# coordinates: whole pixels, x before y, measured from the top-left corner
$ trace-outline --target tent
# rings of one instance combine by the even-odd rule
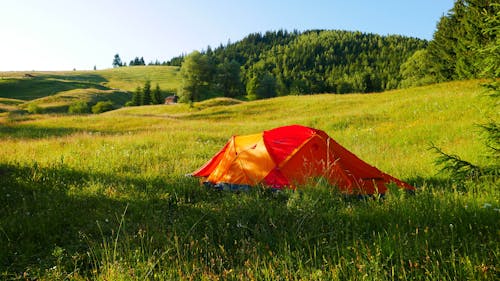
[[[414,190],[414,187],[381,171],[365,162],[336,142],[323,131],[298,125],[292,125],[273,129],[257,134],[242,136],[233,136],[216,155],[201,167],[190,175],[202,178],[206,184],[217,186],[242,186],[247,187],[261,184],[273,188],[296,188],[320,177],[325,178],[330,184],[338,187],[343,193],[352,194],[364,194],[385,193],[387,189],[387,184],[391,182],[407,190]]]

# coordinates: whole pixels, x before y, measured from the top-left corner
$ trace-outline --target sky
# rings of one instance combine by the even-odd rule
[[[161,62],[169,60],[173,57],[199,50],[241,40],[250,33],[281,30],[302,31],[313,29],[328,29],[358,31],[383,35],[397,34],[431,40],[439,19],[453,7],[454,0],[246,0],[21,0],[0,0],[0,71],[86,70],[111,68],[114,55],[119,54],[122,60],[127,63],[136,57],[144,57],[146,63],[157,60]]]

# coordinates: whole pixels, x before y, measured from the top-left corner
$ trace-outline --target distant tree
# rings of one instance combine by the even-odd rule
[[[278,96],[276,91],[277,87],[276,79],[272,75],[268,73],[263,73],[265,74],[255,76],[251,78],[251,79],[247,85],[247,96],[249,100],[261,99],[274,97]]]
[[[77,102],[70,105],[68,109],[68,113],[73,114],[81,114],[90,113],[90,111],[89,107],[87,103],[83,101],[79,101],[81,102]]]
[[[93,106],[92,107],[92,111],[95,115],[96,114],[108,111],[113,110],[113,103],[110,101],[99,101]]]
[[[212,80],[214,70],[213,66],[206,56],[197,51],[195,51],[185,57],[180,72],[182,80],[179,91],[181,100],[185,102],[194,102],[204,98],[209,92]]]
[[[432,64],[430,60],[429,61],[428,51],[424,49],[415,52],[406,62],[402,64],[400,70],[400,74],[402,79],[399,85],[403,88],[426,85],[437,82],[436,74],[432,72]]]
[[[140,57],[135,57],[134,59],[130,61],[129,65],[132,66],[136,66],[145,65],[144,59],[143,57],[139,58]]]
[[[27,111],[32,114],[40,114],[44,113],[45,110],[37,104],[35,103],[30,103],[27,108]]]
[[[151,82],[148,80],[147,80],[144,85],[143,89],[142,90],[142,100],[141,104],[144,105],[149,105],[152,103],[152,99]]]
[[[115,54],[112,65],[114,68],[119,67],[123,66],[122,65],[122,61],[119,55],[120,54]]]
[[[162,96],[160,87],[158,83],[157,83],[155,88],[152,92],[152,103],[155,104],[162,104],[163,102],[163,98]]]
[[[142,90],[140,86],[138,86],[132,96],[131,104],[134,106],[138,106],[142,104],[142,100],[143,100],[142,96],[143,94]]]
[[[230,61],[226,59],[223,63],[219,64],[217,68],[217,74],[215,78],[217,85],[218,90],[222,92],[223,96],[228,97],[235,97],[240,96],[243,92],[243,86],[241,82],[240,75],[240,66],[238,62],[234,60]]]
[[[181,55],[181,56],[174,57],[167,62],[166,61],[166,65],[173,66],[179,66],[179,68],[182,64],[184,60],[185,55]]]

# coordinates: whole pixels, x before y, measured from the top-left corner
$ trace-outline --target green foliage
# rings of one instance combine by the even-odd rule
[[[163,102],[163,97],[161,91],[161,90],[158,83],[157,83],[155,88],[152,92],[152,104],[162,104]]]
[[[243,93],[243,85],[241,81],[240,74],[240,64],[234,60],[230,61],[226,60],[217,66],[216,73],[215,81],[217,90],[221,92],[224,97],[228,97],[233,98],[241,96]]]
[[[128,103],[129,107],[130,106],[148,105],[153,104],[159,104],[163,103],[163,98],[159,84],[157,82],[155,89],[151,90],[151,83],[148,79],[142,88],[138,86],[135,91],[132,95],[132,99]]]
[[[457,0],[452,8],[447,15],[443,16],[438,24],[437,29],[432,40],[429,45],[428,51],[433,65],[433,72],[437,74],[439,81],[446,81],[456,79],[469,79],[473,78],[484,77],[485,72],[493,71],[500,72],[490,64],[500,58],[497,51],[499,43],[498,34],[500,19],[500,5],[494,1],[478,0]]]
[[[142,93],[141,98],[142,98],[141,103],[141,105],[149,105],[152,103],[152,99],[151,82],[148,80],[147,80],[144,85],[142,89]]]
[[[114,109],[113,103],[110,101],[101,101],[97,103],[91,108],[92,112],[92,113],[97,114],[112,110]]]
[[[44,112],[44,109],[41,107],[36,103],[30,103],[27,108],[27,111],[32,114],[40,114]]]
[[[257,37],[251,44],[244,40],[239,43],[250,49],[261,44],[269,44],[267,48],[262,48],[262,52],[253,57],[253,49],[243,64],[243,74],[244,80],[248,85],[255,76],[259,76],[261,72],[266,71],[272,74],[282,87],[279,93],[305,94],[331,92],[336,93],[338,88],[343,92],[374,92],[396,88],[399,82],[399,69],[401,64],[414,52],[425,47],[426,41],[398,36],[382,36],[357,32],[335,31],[319,31],[308,31],[301,34],[297,33],[279,36],[279,32],[275,33],[276,38],[267,33],[262,38]],[[229,52],[235,47],[228,46],[224,49],[214,51],[215,54]]]
[[[112,65],[114,68],[123,66],[122,61],[119,55],[120,54],[115,54],[112,64]]]
[[[400,74],[402,78],[400,85],[403,88],[411,87],[420,86],[431,84],[437,82],[438,79],[434,73],[432,73],[432,62],[429,60],[428,51],[424,49],[415,52],[406,62],[401,65]]]
[[[83,114],[90,113],[90,110],[88,105],[86,102],[80,101],[81,102],[77,102],[70,105],[68,109],[68,113],[73,114]]]
[[[180,71],[182,79],[179,95],[182,101],[191,102],[199,101],[205,99],[211,87],[212,80],[214,73],[214,66],[208,57],[195,50],[194,52],[186,56],[183,63]]]
[[[133,61],[132,59],[129,64],[129,66],[144,66],[145,64],[144,58],[143,57],[139,58],[140,57],[135,57]]]
[[[485,169],[471,163],[462,159],[457,155],[451,155],[444,152],[439,148],[434,145],[430,148],[435,151],[439,155],[434,163],[443,167],[440,171],[450,173],[455,180],[465,180],[463,179],[475,180],[484,175],[485,173]]]
[[[143,93],[142,89],[139,85],[134,92],[132,96],[132,98],[131,102],[133,106],[135,106],[142,105],[143,97],[142,99]]]
[[[250,100],[269,98],[277,96],[277,83],[275,78],[271,74],[267,73],[261,73],[251,78],[247,86],[247,98]]]
[[[425,48],[427,41],[399,36],[383,36],[353,32],[330,30],[313,30],[302,33],[296,32],[291,33],[281,30],[276,32],[271,32],[251,34],[238,42],[219,47],[213,50],[209,47],[201,53],[197,51],[183,58],[181,70],[182,82],[180,94],[182,100],[193,102],[216,96],[236,97],[242,95],[245,88],[248,99],[256,99],[295,94],[366,92],[376,92],[397,88],[400,80],[399,71],[401,64],[417,50]]]

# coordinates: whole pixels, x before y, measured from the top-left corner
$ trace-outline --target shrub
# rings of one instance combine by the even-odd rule
[[[81,114],[90,113],[89,107],[87,103],[82,101],[81,102],[77,102],[73,104],[70,105],[68,109],[68,113],[75,114]]]
[[[32,103],[28,105],[27,110],[29,113],[34,114],[40,114],[44,112],[43,108],[34,103]]]
[[[101,101],[99,102],[93,106],[92,107],[92,111],[95,115],[96,114],[112,110],[113,108],[113,103],[110,101]]]

